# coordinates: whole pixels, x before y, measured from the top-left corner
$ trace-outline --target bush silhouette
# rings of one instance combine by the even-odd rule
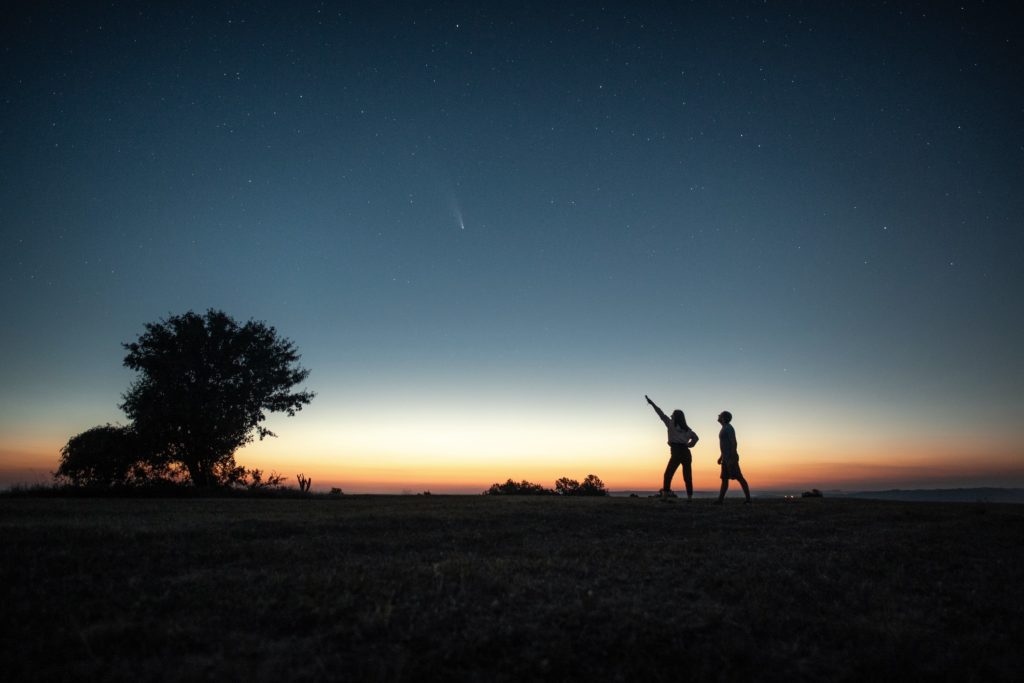
[[[608,496],[608,491],[600,478],[593,474],[589,474],[582,482],[564,477],[557,480],[553,490],[525,480],[517,482],[510,478],[503,484],[494,483],[489,489],[483,492],[486,495],[552,495],[575,496]]]
[[[556,481],[555,486],[555,490],[559,495],[570,496],[607,496],[609,493],[602,480],[597,476],[593,474],[589,474],[582,483],[575,480],[563,477]]]
[[[537,484],[524,480],[518,483],[510,478],[503,484],[494,483],[488,490],[484,491],[484,495],[553,495],[554,491]]]
[[[58,482],[78,486],[101,487],[140,485],[156,479],[165,478],[173,474],[167,464],[154,457],[139,434],[131,427],[108,424],[94,427],[70,438],[60,452],[60,463],[54,475]]]

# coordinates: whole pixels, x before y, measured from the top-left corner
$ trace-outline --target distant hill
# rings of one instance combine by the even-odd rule
[[[979,487],[979,488],[931,489],[900,490],[896,489],[880,491],[865,491],[845,493],[834,493],[833,496],[840,497],[865,499],[931,502],[972,502],[1011,503],[1024,504],[1024,489],[1012,488]]]

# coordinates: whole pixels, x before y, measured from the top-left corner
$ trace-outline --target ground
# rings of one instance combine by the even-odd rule
[[[903,677],[970,680],[1015,680],[1024,663],[1018,635],[1024,631],[1024,505],[905,503],[820,499],[785,501],[664,503],[645,498],[436,496],[317,496],[306,499],[140,499],[0,498],[0,653],[5,679],[216,680],[528,680],[578,677],[602,680],[844,680]]]

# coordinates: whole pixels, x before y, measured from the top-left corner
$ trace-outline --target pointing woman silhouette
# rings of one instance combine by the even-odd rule
[[[668,444],[670,448],[670,457],[664,473],[663,486],[659,493],[664,501],[675,496],[671,489],[671,482],[677,468],[682,465],[683,475],[688,501],[692,500],[693,493],[692,474],[692,455],[689,450],[699,441],[697,434],[690,429],[686,421],[683,411],[674,410],[671,417],[667,416],[649,397],[645,395],[647,401],[662,420],[668,431]]]

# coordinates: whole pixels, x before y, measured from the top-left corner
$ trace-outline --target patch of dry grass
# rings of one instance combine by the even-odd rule
[[[1024,507],[825,500],[771,501],[716,507],[706,501],[666,504],[649,499],[451,496],[295,499],[291,500],[174,499],[162,500],[0,499],[1,656],[9,680],[76,678],[169,680],[220,679],[519,679],[589,677],[607,680],[706,678],[803,679],[920,676],[974,680],[1015,680],[1024,662],[1020,649]]]

